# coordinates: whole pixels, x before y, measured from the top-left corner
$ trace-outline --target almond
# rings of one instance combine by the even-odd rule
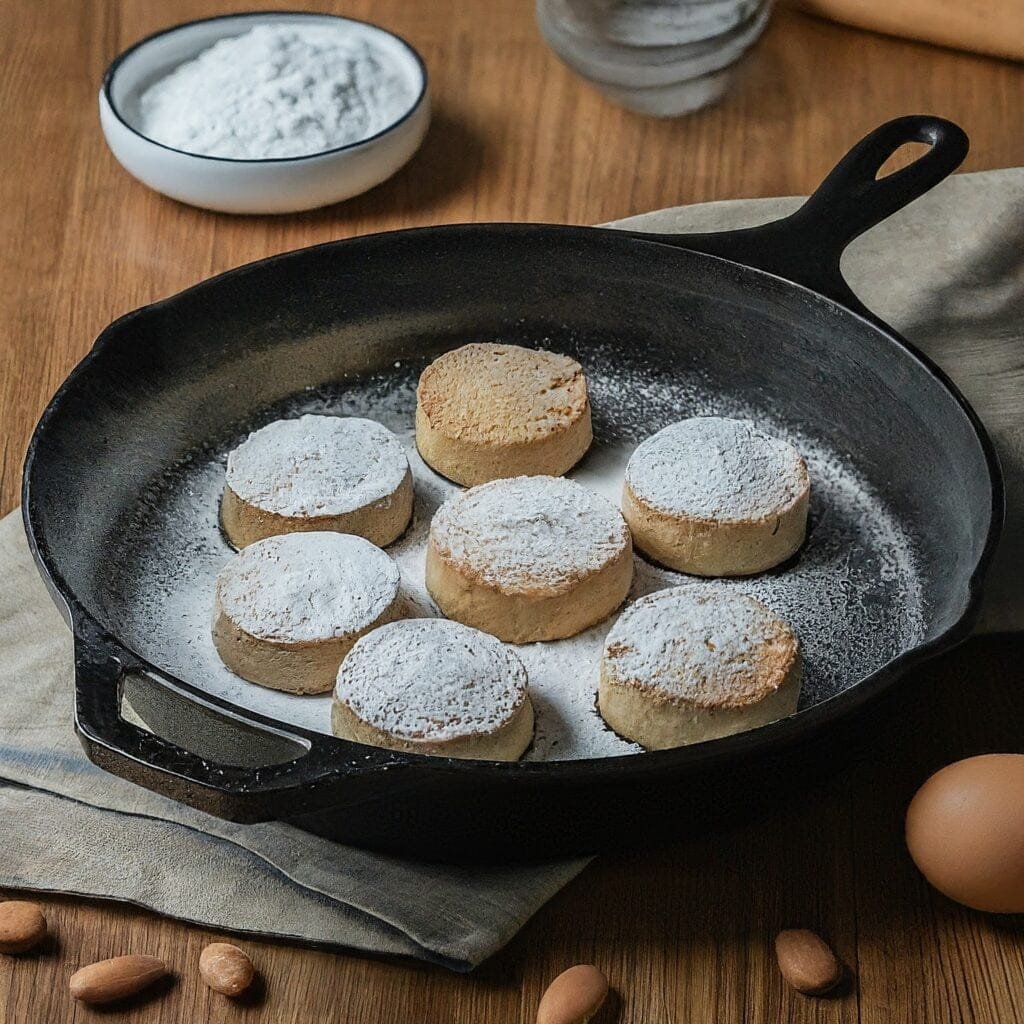
[[[132,996],[140,992],[167,974],[167,967],[163,961],[155,957],[142,955],[125,955],[97,962],[82,968],[72,975],[69,983],[70,993],[75,999],[92,1004],[104,1004]]]
[[[780,970],[786,981],[794,988],[804,994],[813,995],[823,994],[834,988],[842,978],[843,972],[841,963],[826,942],[815,933],[806,929],[789,929],[778,933],[775,942],[776,953]]]
[[[0,903],[0,953],[13,954],[26,952],[37,946],[47,934],[47,923],[40,906],[33,902],[13,900]]]
[[[255,975],[255,969],[249,956],[240,948],[232,944],[218,942],[206,946],[200,954],[199,965],[200,974],[207,985],[216,992],[233,997],[242,994],[251,984]]]
[[[560,974],[549,986],[542,997],[538,1008],[536,1020],[537,1024],[586,1024],[601,1007],[608,993],[608,982],[601,972],[593,965],[577,965]]]

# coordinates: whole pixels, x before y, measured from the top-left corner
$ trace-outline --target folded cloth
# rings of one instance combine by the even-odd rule
[[[500,948],[544,902],[586,866],[584,859],[537,865],[453,867],[413,862],[342,846],[282,824],[239,825],[213,818],[102,772],[86,760],[71,728],[71,640],[32,563],[17,512],[0,521],[0,711],[0,887],[59,891],[121,900],[224,931],[249,932],[434,962],[467,971]],[[1012,517],[985,609],[987,628],[1018,628],[1024,620],[1024,599],[1012,576],[1024,546],[1024,364],[1021,359],[1024,306],[1022,224],[1024,169],[957,176],[852,246],[844,269],[864,301],[937,359],[963,388],[993,432],[1007,471]],[[794,198],[715,203],[663,211],[618,222],[618,226],[655,231],[713,230],[751,224],[783,215],[799,202]]]

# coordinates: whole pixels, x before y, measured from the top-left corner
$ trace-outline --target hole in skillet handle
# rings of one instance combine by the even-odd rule
[[[75,728],[90,760],[102,769],[155,792],[224,819],[245,823],[271,820],[361,801],[368,788],[382,788],[384,769],[394,767],[395,755],[299,730],[284,730],[260,719],[235,714],[193,696],[122,647],[82,613],[75,623]],[[386,772],[387,781],[399,781],[400,772]]]
[[[795,213],[766,225],[732,231],[685,235],[632,233],[634,237],[694,250],[772,273],[820,293],[879,325],[884,326],[854,295],[840,273],[840,256],[852,240],[920,197],[952,173],[961,164],[969,149],[968,137],[960,127],[944,118],[928,115],[909,115],[887,122],[867,135],[844,156],[815,191]],[[879,172],[891,157],[908,143],[922,143],[928,147],[924,153],[905,166],[879,178]]]
[[[909,142],[900,147],[885,161],[876,174],[877,181],[908,166],[928,152],[931,148],[929,144],[918,142]]]
[[[850,150],[807,201],[793,216],[801,225],[806,222],[821,233],[815,241],[816,246],[825,245],[837,258],[853,239],[911,203],[951,174],[967,155],[970,143],[964,131],[950,121],[925,115],[911,115],[888,122],[869,134]],[[887,161],[907,143],[925,143],[929,148],[918,158],[902,168],[880,178],[878,174]]]

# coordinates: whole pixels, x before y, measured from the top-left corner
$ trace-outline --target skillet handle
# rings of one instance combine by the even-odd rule
[[[292,817],[311,811],[357,802],[372,792],[378,796],[403,773],[382,771],[396,765],[392,752],[362,746],[304,730],[285,728],[255,714],[240,716],[210,699],[209,703],[179,689],[168,678],[83,621],[75,627],[75,728],[90,760],[106,771],[188,805],[227,820],[247,823]],[[122,695],[133,677],[166,691],[185,730],[204,738],[198,746],[207,748],[204,755],[128,721],[122,713]],[[230,749],[240,752],[237,756],[213,752]]]
[[[908,115],[885,123],[856,144],[798,210],[787,217],[761,226],[733,231],[680,235],[635,234],[640,237],[690,249],[761,269],[810,288],[877,322],[851,291],[840,271],[840,255],[855,238],[906,206],[951,174],[964,160],[969,148],[968,137],[958,125],[934,115]],[[914,142],[928,143],[930,149],[906,167],[879,179],[876,175],[886,160],[905,144]]]

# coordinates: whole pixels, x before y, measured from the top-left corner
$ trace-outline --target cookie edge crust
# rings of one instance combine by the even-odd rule
[[[523,699],[506,721],[490,733],[476,732],[446,740],[416,740],[394,736],[386,731],[370,724],[357,715],[349,705],[335,694],[332,699],[331,716],[331,731],[337,738],[393,750],[460,759],[506,761],[518,761],[533,742],[535,722],[534,708],[528,692],[524,692]]]
[[[411,468],[407,466],[405,474],[397,489],[388,497],[374,501],[345,513],[328,516],[286,516],[263,509],[241,498],[229,485],[225,484],[220,503],[220,523],[223,534],[237,551],[263,539],[298,532],[332,532],[359,536],[380,547],[390,545],[406,531],[412,519],[414,504],[414,489]]]
[[[793,556],[805,542],[810,499],[809,476],[805,488],[787,507],[759,519],[719,520],[666,513],[652,506],[635,492],[627,479],[623,485],[621,508],[637,549],[651,559],[672,569],[696,576],[711,577],[748,576],[771,569]]]
[[[564,428],[552,431],[537,441],[500,444],[484,444],[450,436],[434,426],[417,400],[415,423],[416,447],[423,461],[432,469],[446,478],[464,486],[471,487],[494,480],[522,476],[563,476],[579,462],[590,448],[593,440],[591,411],[588,399],[581,414]]]
[[[363,628],[336,637],[292,642],[256,637],[237,624],[223,609],[219,594],[215,595],[213,620],[211,630],[214,645],[221,660],[232,673],[249,682],[271,689],[294,694],[320,694],[328,692],[334,687],[340,666],[359,638],[380,626],[404,617],[406,611],[404,599],[400,589],[395,597],[377,618]]]
[[[428,592],[446,617],[481,630],[509,643],[521,643],[569,638],[604,620],[624,602],[632,583],[634,569],[632,543],[627,530],[624,547],[600,568],[552,591],[541,588],[509,591],[483,581],[475,571],[467,569],[441,552],[432,538],[428,539],[426,562],[426,584]]]
[[[601,660],[597,704],[602,720],[620,736],[642,746],[647,750],[664,750],[725,737],[758,728],[789,716],[796,711],[803,679],[803,656],[796,636],[791,662],[776,688],[756,702],[710,708],[671,698],[647,686],[622,683],[609,677],[603,655]]]

